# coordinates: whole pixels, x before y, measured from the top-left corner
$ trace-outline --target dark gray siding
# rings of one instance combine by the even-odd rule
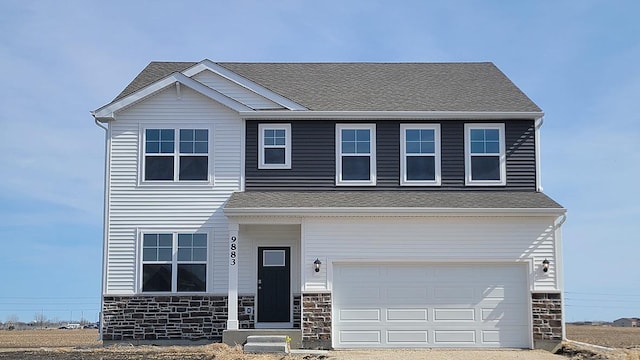
[[[351,190],[355,189],[370,190],[382,189],[387,190],[475,190],[535,190],[536,180],[534,125],[533,120],[514,120],[505,122],[505,132],[507,159],[507,185],[498,187],[464,187],[464,124],[471,121],[441,121],[441,151],[442,185],[438,187],[399,187],[400,137],[399,132],[401,121],[370,121],[376,124],[377,158],[377,183],[375,187],[365,186],[359,187],[335,186],[335,121],[317,121],[302,120],[298,121],[270,121],[277,123],[291,123],[292,135],[292,169],[257,169],[258,124],[267,121],[246,121],[246,190],[322,190],[333,189]],[[436,121],[426,121],[421,123],[439,123]]]

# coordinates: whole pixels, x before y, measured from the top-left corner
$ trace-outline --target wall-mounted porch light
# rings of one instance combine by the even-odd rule
[[[543,272],[548,272],[549,268],[549,266],[550,262],[546,259],[545,258],[542,262],[543,269],[542,267]]]
[[[314,264],[314,268],[315,272],[319,272],[320,271],[320,267],[322,263],[321,262],[317,257],[316,260],[312,263]]]

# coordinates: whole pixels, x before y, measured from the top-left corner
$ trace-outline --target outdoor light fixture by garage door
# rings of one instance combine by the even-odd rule
[[[321,262],[317,257],[316,260],[312,263],[314,264],[314,268],[315,272],[319,272],[320,271],[320,267],[322,263]]]
[[[548,272],[549,268],[549,266],[550,262],[546,259],[545,258],[542,262],[543,269],[542,267],[543,272]]]

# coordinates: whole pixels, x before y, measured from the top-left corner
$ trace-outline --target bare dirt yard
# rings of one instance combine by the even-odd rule
[[[0,331],[0,359],[25,360],[108,360],[175,360],[179,359],[190,360],[274,360],[278,359],[329,360],[378,360],[391,359],[414,360],[422,359],[437,360],[452,359],[529,360],[598,359],[640,360],[640,329],[602,328],[582,328],[568,327],[568,337],[572,340],[606,346],[617,346],[615,351],[601,351],[569,344],[565,345],[563,357],[540,350],[424,350],[332,351],[321,354],[269,355],[243,354],[241,347],[231,347],[221,344],[213,344],[201,346],[173,346],[169,347],[120,345],[103,347],[101,342],[97,340],[98,334],[97,330],[44,330]]]

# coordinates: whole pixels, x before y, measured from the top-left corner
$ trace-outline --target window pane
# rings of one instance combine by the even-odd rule
[[[432,142],[435,141],[435,131],[430,129],[421,129],[420,132],[421,136],[420,140],[423,141],[428,141]]]
[[[272,266],[286,266],[285,259],[285,254],[286,254],[285,250],[263,250],[263,266],[267,267]]]
[[[411,154],[419,154],[420,152],[420,143],[415,141],[408,141],[406,144],[406,153]]]
[[[159,242],[159,246],[164,247],[172,247],[173,237],[173,235],[171,234],[159,234],[158,236]]]
[[[342,180],[370,180],[370,156],[343,156],[342,161]]]
[[[143,247],[143,261],[157,261],[157,249],[156,247],[150,248],[145,247],[144,249]]]
[[[208,152],[208,142],[204,142],[196,141],[194,145],[194,153],[201,154],[207,154]]]
[[[471,141],[481,141],[481,142],[485,140],[484,131],[483,129],[471,129],[470,131],[470,135]]]
[[[174,151],[174,145],[173,141],[169,142],[161,142],[160,145],[160,152],[163,153],[173,153]]]
[[[159,248],[158,251],[158,261],[171,261],[172,259],[172,249],[170,248]]]
[[[487,143],[486,141],[485,147],[486,153],[490,153],[497,154],[500,152],[499,143],[498,141],[488,141]]]
[[[356,139],[356,134],[355,130],[349,129],[343,129],[342,132],[342,141],[355,141]]]
[[[193,245],[197,247],[206,247],[207,245],[207,235],[205,234],[193,234]]]
[[[192,255],[192,261],[206,261],[207,255],[207,251],[206,247],[202,248],[193,248]]]
[[[196,129],[195,132],[195,140],[200,142],[205,141],[203,142],[208,142],[208,129]]]
[[[185,248],[179,248],[178,251],[178,261],[192,261],[191,248],[189,247]]]
[[[484,132],[485,140],[488,141],[499,141],[499,130],[497,129],[485,129]]]
[[[158,129],[146,129],[145,133],[145,137],[147,141],[159,141],[160,139],[160,130]]]
[[[421,144],[421,153],[424,154],[434,154],[435,152],[435,142],[431,141],[423,141],[419,144]]]
[[[165,141],[173,142],[175,133],[173,129],[163,129],[159,131],[161,132],[160,140]]]
[[[408,156],[406,159],[406,172],[407,180],[435,180],[435,158],[432,156]]]
[[[196,291],[200,292],[206,290],[206,264],[178,264],[177,282],[177,291],[184,292]]]
[[[181,247],[188,247],[192,246],[192,242],[193,236],[192,234],[178,234],[178,246]]]
[[[283,148],[265,148],[264,151],[264,160],[265,164],[285,164],[285,149]]]
[[[370,140],[370,130],[366,129],[359,129],[357,130],[356,131],[356,140],[360,142],[361,141],[369,142]]]
[[[194,153],[194,142],[189,142],[181,141],[180,144],[180,153]]]
[[[343,141],[342,144],[342,153],[345,154],[352,154],[356,153],[356,143],[351,141]]]
[[[152,154],[155,153],[160,153],[160,142],[153,141],[149,141],[147,140],[145,149],[147,154],[148,153]]]
[[[471,170],[472,180],[500,180],[500,162],[498,156],[471,156]]]
[[[207,180],[208,176],[208,156],[180,156],[179,180]]]
[[[156,247],[158,243],[157,238],[157,234],[144,234],[143,237],[143,246],[146,247]]]
[[[143,292],[160,291],[171,291],[171,279],[172,277],[170,264],[143,264],[143,279],[142,290]]]
[[[180,142],[189,142],[194,140],[194,130],[190,129],[180,129]]]
[[[405,135],[406,133],[406,141],[420,141],[420,131],[416,129],[407,129]]]
[[[357,142],[356,150],[358,154],[366,154],[370,152],[370,143],[368,142]]]
[[[173,156],[145,156],[145,180],[173,180],[174,174],[174,160]]]

